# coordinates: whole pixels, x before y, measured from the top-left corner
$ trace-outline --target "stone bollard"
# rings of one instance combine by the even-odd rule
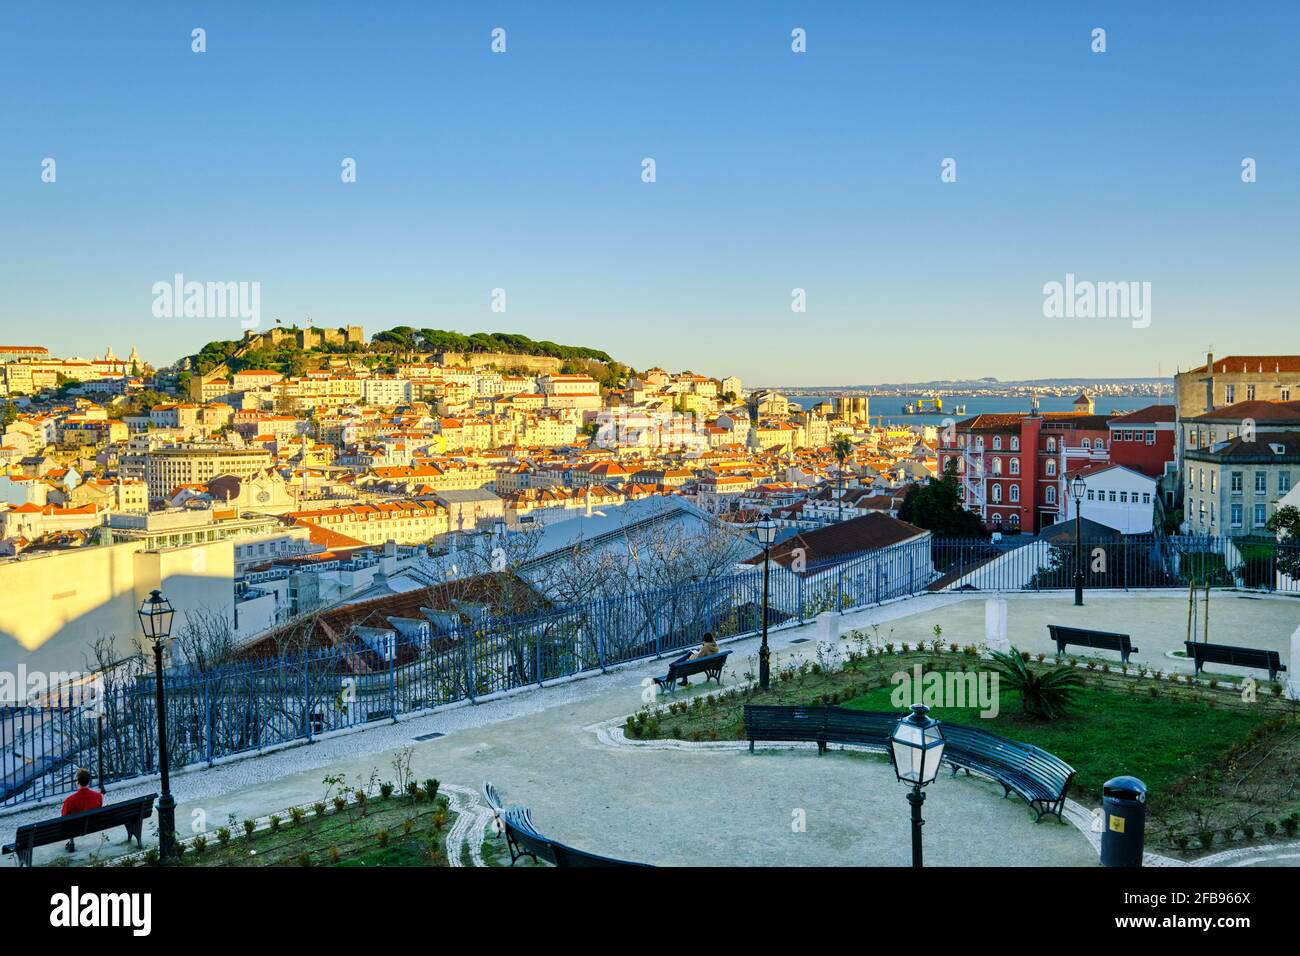
[[[834,612],[825,612],[818,617],[818,625],[819,639],[823,641],[835,642],[839,639],[842,614]]]
[[[991,651],[1010,652],[1011,646],[1006,634],[1007,612],[1007,603],[1005,599],[998,597],[985,600],[985,643]]]
[[[1290,658],[1287,666],[1286,695],[1291,700],[1300,701],[1300,627],[1297,627],[1290,637]]]

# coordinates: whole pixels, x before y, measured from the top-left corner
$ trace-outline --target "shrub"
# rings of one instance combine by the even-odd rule
[[[1206,829],[1199,832],[1198,837],[1202,849],[1207,850],[1212,847],[1214,840],[1214,831]]]
[[[340,861],[341,855],[340,851],[337,845],[331,845],[328,849],[328,858],[332,864],[336,864]]]
[[[228,845],[231,837],[231,830],[227,827],[223,826],[218,828],[216,832],[219,845],[224,848]]]
[[[345,797],[341,795],[338,795],[334,797],[332,802],[336,812],[341,812],[347,807],[347,801]]]
[[[297,858],[299,866],[305,867],[309,867],[313,864],[310,855],[307,851],[302,851]]]
[[[279,831],[281,824],[281,818],[277,815],[272,815],[269,819],[271,833],[275,833]]]
[[[196,853],[197,854],[201,854],[205,851],[207,843],[207,839],[205,835],[197,835],[193,841],[193,847]]]
[[[1265,835],[1271,839],[1276,834],[1278,827],[1277,823],[1271,820],[1265,822],[1263,826]]]
[[[376,835],[379,846],[386,847],[389,842],[389,828],[384,827],[377,830]]]
[[[1081,678],[1069,668],[1056,668],[1045,671],[1035,671],[1029,667],[1023,654],[1013,647],[1010,653],[995,652],[993,656],[1001,678],[1009,688],[1020,693],[1023,712],[1029,716],[1053,720],[1063,715],[1074,701],[1076,695],[1082,684]]]
[[[422,793],[418,783],[414,780],[412,780],[407,783],[407,793],[410,798],[417,801],[421,798]]]
[[[144,863],[148,866],[154,866],[158,865],[159,859],[159,852],[156,847],[152,847],[144,852]]]
[[[1293,813],[1281,821],[1281,825],[1288,837],[1295,837],[1300,829],[1300,815]]]
[[[295,807],[290,808],[289,812],[291,820],[294,826],[298,826],[301,825],[305,817],[305,811],[300,807]]]
[[[440,785],[440,781],[435,778],[430,778],[425,781],[424,789],[428,799],[433,800],[437,797]]]
[[[381,798],[385,800],[391,798],[395,788],[391,782],[385,782],[380,785]]]
[[[314,813],[318,816],[325,816],[327,809],[326,804],[322,802],[316,802],[313,806]]]
[[[242,825],[246,836],[251,836],[257,826],[253,819],[244,819]]]

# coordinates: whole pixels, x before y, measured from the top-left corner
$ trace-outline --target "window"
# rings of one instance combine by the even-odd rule
[[[1119,495],[1120,503],[1127,504],[1128,502],[1128,491],[1121,491]]]
[[[1243,510],[1240,502],[1233,502],[1231,506],[1230,517],[1231,527],[1238,528],[1242,527],[1242,514]]]
[[[1229,384],[1225,386],[1225,400],[1228,405],[1235,403],[1235,385]]]
[[[1122,434],[1122,440],[1127,442],[1133,440],[1133,435],[1134,433],[1130,430],[1125,430]]]
[[[976,437],[976,449],[982,451],[984,448],[984,438],[982,435]]]
[[[1290,491],[1291,487],[1291,477],[1289,471],[1280,471],[1278,474],[1278,489],[1280,494],[1284,494]]]
[[[1151,497],[1150,493],[1144,492],[1142,495],[1142,504],[1151,504]]]
[[[1012,458],[1009,462],[1009,473],[1012,475],[1020,475],[1020,462],[1018,458]]]
[[[1146,433],[1146,445],[1154,445],[1156,441],[1156,432],[1153,430],[1148,430]]]
[[[1002,441],[1001,436],[994,436],[993,441],[993,450],[1001,450],[1002,446]]]
[[[1000,485],[994,485],[992,489],[992,502],[996,504],[1002,502],[1002,489]]]
[[[993,522],[995,526],[1000,527],[1002,523],[1003,519],[1001,513],[995,513],[993,516]]]
[[[1280,387],[1281,396],[1280,400],[1285,401],[1291,400],[1291,386],[1287,385],[1284,385]]]
[[[1056,475],[1056,461],[1053,459],[1048,459],[1046,463],[1046,474],[1048,477],[1052,477]]]
[[[1261,502],[1254,505],[1254,527],[1263,527],[1267,522],[1267,506]]]
[[[1046,451],[1053,454],[1056,450],[1056,441],[1054,437],[1048,437],[1046,444]]]
[[[1053,486],[1048,486],[1045,493],[1045,503],[1053,506],[1056,502],[1056,488]]]
[[[1230,490],[1232,495],[1239,495],[1243,493],[1244,476],[1242,472],[1235,471],[1230,473]]]
[[[997,475],[1002,475],[1002,460],[999,456],[992,459],[992,474]]]
[[[1019,502],[1020,498],[1020,490],[1019,485],[1012,485],[1010,488],[1009,497],[1009,501],[1013,503]]]
[[[1248,401],[1253,401],[1256,397],[1256,386],[1253,384],[1247,384],[1246,397]]]
[[[1082,448],[1088,451],[1091,447],[1091,442],[1089,438],[1086,437],[1082,439]]]
[[[1020,522],[1018,513],[1012,513],[1009,518],[1009,522],[1012,527],[1018,527]]]
[[[1010,447],[1012,451],[1018,451],[1020,447],[1019,440],[1018,436],[1013,436],[1010,441]]]
[[[1094,490],[1088,490],[1086,494],[1086,500],[1090,501],[1094,501]]]
[[[1267,473],[1262,471],[1255,472],[1254,490],[1256,495],[1263,495],[1267,494]]]

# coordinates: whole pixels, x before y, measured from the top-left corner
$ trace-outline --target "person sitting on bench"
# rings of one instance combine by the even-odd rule
[[[78,789],[66,798],[62,805],[61,815],[65,816],[103,807],[103,794],[90,788],[92,776],[88,769],[82,768],[77,771],[76,778]],[[75,841],[70,838],[65,846],[67,852],[75,852]]]
[[[686,660],[693,660],[714,655],[720,653],[720,648],[711,632],[705,634],[701,645],[699,649],[689,654]],[[689,678],[683,678],[680,682],[680,686],[689,686]]]

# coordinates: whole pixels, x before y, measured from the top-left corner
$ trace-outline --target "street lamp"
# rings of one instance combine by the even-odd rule
[[[159,824],[160,859],[167,861],[172,860],[175,831],[175,801],[169,789],[169,766],[166,736],[166,716],[164,686],[163,648],[170,636],[174,610],[158,590],[153,590],[138,611],[144,636],[152,645],[154,650],[157,722],[161,795],[157,803]]]
[[[938,721],[928,717],[928,706],[913,704],[909,715],[899,721],[890,739],[890,758],[899,781],[910,784],[911,788],[907,798],[911,806],[912,828],[912,866],[922,867],[922,827],[924,823],[921,812],[925,796],[923,788],[935,779],[942,759],[945,740]]]
[[[1083,606],[1083,586],[1084,580],[1082,560],[1081,533],[1081,505],[1086,489],[1086,483],[1081,475],[1077,474],[1070,482],[1070,493],[1075,503],[1075,606]]]
[[[759,679],[761,689],[765,691],[769,688],[770,678],[770,651],[768,641],[768,615],[770,551],[778,530],[778,525],[772,518],[769,511],[765,511],[755,528],[758,539],[764,549],[762,598],[762,638],[759,654]]]

